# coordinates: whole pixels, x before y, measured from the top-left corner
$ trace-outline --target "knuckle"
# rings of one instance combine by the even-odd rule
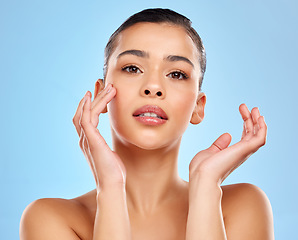
[[[256,137],[254,141],[252,141],[251,147],[257,151],[258,149],[266,144],[266,138],[262,137]]]
[[[258,139],[258,143],[260,146],[264,146],[266,143],[266,135],[261,134]]]
[[[79,144],[80,148],[83,148],[83,138],[82,136],[79,140]]]
[[[88,139],[84,138],[82,143],[83,147],[84,150],[88,150],[89,149],[89,145],[87,140]]]
[[[260,142],[260,145],[263,146],[266,144],[266,137],[264,138],[262,138]]]
[[[80,121],[80,125],[84,130],[85,128],[88,124],[88,120],[86,118],[82,117],[82,119]]]
[[[80,119],[79,121],[79,125],[82,129],[82,119]]]

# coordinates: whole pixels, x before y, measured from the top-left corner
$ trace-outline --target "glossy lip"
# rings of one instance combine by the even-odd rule
[[[148,112],[157,114],[157,115],[166,120],[168,120],[168,117],[166,113],[159,107],[155,105],[145,105],[138,109],[133,113],[133,117],[134,116],[136,117],[138,115],[139,115],[143,113],[148,113]]]
[[[149,125],[154,126],[164,124],[168,119],[168,117],[166,113],[159,107],[155,105],[145,105],[138,109],[133,113],[133,117],[138,121],[146,125]],[[138,116],[139,115],[143,113],[148,113],[148,112],[157,114],[157,115],[161,117],[161,118],[152,117]]]

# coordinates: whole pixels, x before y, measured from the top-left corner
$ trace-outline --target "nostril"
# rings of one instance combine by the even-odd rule
[[[145,92],[146,95],[150,94],[150,91],[146,89]]]
[[[157,96],[162,96],[162,92],[159,91],[155,94],[157,94]]]

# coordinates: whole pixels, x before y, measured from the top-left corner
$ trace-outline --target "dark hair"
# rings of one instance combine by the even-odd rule
[[[200,37],[196,31],[191,25],[192,23],[189,19],[182,15],[176,12],[169,9],[154,8],[152,9],[146,9],[133,15],[126,20],[111,36],[105,48],[104,57],[104,69],[103,67],[104,79],[106,76],[109,59],[115,48],[115,43],[119,34],[124,30],[137,23],[143,22],[158,23],[167,23],[180,26],[184,28],[195,44],[200,55],[199,59],[201,71],[201,76],[199,80],[199,90],[201,90],[201,86],[206,68],[206,55],[204,46]]]

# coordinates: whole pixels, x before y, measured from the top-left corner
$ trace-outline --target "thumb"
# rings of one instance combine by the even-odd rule
[[[231,142],[232,138],[232,137],[229,133],[225,133],[223,134],[218,138],[216,140],[208,149],[210,151],[214,152],[218,152],[228,147]]]

